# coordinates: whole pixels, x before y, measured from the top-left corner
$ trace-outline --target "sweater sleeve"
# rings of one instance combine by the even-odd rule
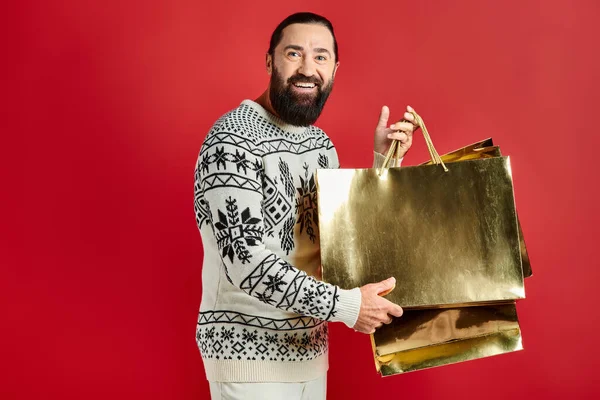
[[[361,298],[360,288],[348,290],[317,280],[287,262],[264,245],[265,227],[262,207],[264,202],[263,185],[264,167],[262,157],[242,141],[229,140],[203,145],[196,165],[195,184],[196,199],[202,197],[209,223],[212,229],[228,280],[241,290],[267,304],[280,309],[325,320],[343,322],[350,327],[355,326],[360,308]]]
[[[373,168],[381,168],[385,160],[386,156],[374,151],[374,157]],[[392,158],[390,167],[400,167],[402,163],[403,158],[398,159],[400,160],[393,159]]]

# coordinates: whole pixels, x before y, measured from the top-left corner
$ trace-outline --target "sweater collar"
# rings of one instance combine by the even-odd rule
[[[307,131],[310,127],[295,126],[287,123],[280,118],[274,115],[268,111],[259,104],[254,101],[249,99],[244,99],[241,104],[249,106],[266,119],[272,124],[277,126],[286,132],[293,133],[303,133]]]

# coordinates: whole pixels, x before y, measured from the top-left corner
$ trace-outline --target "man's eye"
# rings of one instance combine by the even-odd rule
[[[328,59],[324,56],[320,55],[315,58],[319,61],[325,61]]]
[[[299,53],[294,51],[290,51],[292,52],[288,52],[288,56],[294,57],[298,57],[299,55]]]

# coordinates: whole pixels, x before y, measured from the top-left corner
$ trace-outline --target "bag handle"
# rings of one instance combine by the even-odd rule
[[[434,146],[430,136],[423,120],[414,110],[410,113],[414,116],[416,125],[421,128],[433,164],[442,166],[445,172],[449,172],[438,153]],[[382,169],[388,169],[392,159],[398,159],[398,150],[399,144],[398,140],[393,140],[388,151],[382,166]],[[409,122],[404,120],[403,120],[405,122]]]

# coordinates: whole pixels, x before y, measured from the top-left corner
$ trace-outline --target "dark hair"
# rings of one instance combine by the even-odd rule
[[[273,55],[275,47],[280,43],[283,29],[292,24],[300,23],[301,24],[319,24],[325,26],[331,32],[333,39],[335,60],[339,62],[337,43],[333,27],[330,21],[324,17],[310,12],[301,12],[290,15],[279,24],[272,34],[268,51],[268,54]]]

